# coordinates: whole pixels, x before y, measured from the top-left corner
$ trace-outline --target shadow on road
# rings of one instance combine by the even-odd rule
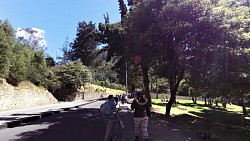
[[[52,116],[36,121],[29,124],[21,125],[23,126],[33,128],[33,126],[35,126],[33,130],[31,131],[26,131],[16,135],[19,138],[14,140],[17,141],[99,141],[103,140],[105,130],[105,126],[100,116],[99,115],[99,110],[97,109],[77,109],[79,110],[70,111],[56,115]]]

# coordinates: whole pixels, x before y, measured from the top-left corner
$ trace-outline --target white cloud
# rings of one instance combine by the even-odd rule
[[[20,39],[21,42],[30,44],[30,45],[33,49],[46,50],[47,46],[47,44],[44,38],[45,37],[45,33],[47,33],[43,30],[38,28],[19,28],[21,27],[17,28],[16,34],[16,38]]]

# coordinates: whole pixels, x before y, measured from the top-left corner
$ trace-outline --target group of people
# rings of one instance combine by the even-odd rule
[[[134,119],[133,117],[134,123],[134,127],[135,139],[136,141],[139,140],[139,137],[142,132],[142,138],[146,141],[148,141],[149,136],[148,133],[148,117],[151,115],[150,110],[150,105],[148,101],[141,92],[137,92],[135,97],[131,105],[131,109],[134,110]],[[112,141],[112,139],[113,127],[116,120],[121,121],[121,117],[120,116],[119,111],[116,107],[115,97],[112,95],[110,95],[109,94],[107,103],[108,103],[112,111],[112,114],[105,116],[104,117],[104,121],[106,125],[106,132],[105,136],[104,141]]]
[[[126,103],[127,101],[127,95],[125,94],[121,94],[123,95],[118,95],[115,97],[119,99],[117,100],[119,100],[123,103]]]

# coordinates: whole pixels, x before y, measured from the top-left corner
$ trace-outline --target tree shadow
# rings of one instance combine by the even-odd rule
[[[33,122],[21,125],[21,126],[29,128],[35,128],[31,131],[24,131],[16,136],[18,137],[14,140],[17,141],[52,141],[92,141],[103,140],[104,136],[105,128],[105,126],[100,116],[99,115],[99,110],[97,109],[76,109],[78,110],[70,111],[66,112],[47,117]]]
[[[177,128],[171,124],[169,122],[163,114],[154,113],[153,112],[149,118],[148,128],[149,136],[152,140],[157,141],[181,141],[200,141],[200,138],[195,134],[191,132],[187,133],[188,132],[184,132],[178,128]],[[126,128],[121,130],[126,131],[123,133],[124,139],[128,139],[126,140],[118,140],[121,141],[130,141],[134,140],[134,134],[133,113],[122,114],[122,118],[125,122],[124,121],[125,127]],[[141,137],[138,141],[142,141]]]
[[[210,108],[210,106],[203,104],[195,103],[197,104],[191,103],[179,103],[179,105],[191,107],[206,107]]]
[[[250,120],[245,119],[241,114],[234,112],[227,111],[226,109],[222,108],[210,107],[210,109],[202,109],[198,112],[192,111],[188,113],[190,113],[197,116],[197,117],[192,116],[187,114],[179,115],[168,119],[169,122],[183,129],[188,132],[196,132],[198,135],[200,131],[218,136],[223,140],[231,141],[244,140],[248,140],[250,137]],[[190,104],[181,104],[187,106]],[[199,118],[199,117],[203,117],[204,118]]]
[[[161,102],[161,103],[152,102],[152,104],[160,106],[166,106],[168,104],[164,102],[165,103]]]
[[[191,132],[187,129],[191,128],[187,126],[185,128],[179,127],[174,124],[173,120],[177,119],[175,118],[165,118],[167,117],[163,114],[152,114],[152,116],[149,121],[149,126],[150,124],[149,131],[153,131],[155,135],[157,140],[162,141],[173,140],[194,141],[201,140],[200,138],[195,132],[191,131]],[[185,118],[185,122],[187,119],[188,118]],[[192,118],[193,120],[193,117]]]

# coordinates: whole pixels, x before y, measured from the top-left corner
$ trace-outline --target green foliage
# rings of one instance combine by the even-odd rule
[[[245,6],[244,1],[230,0],[221,0],[212,8],[213,14],[214,17],[219,19],[220,18],[223,23],[223,25],[222,26],[230,30],[230,33],[233,35],[237,42],[233,42],[230,44],[235,43],[236,48],[241,47],[249,47],[250,32],[249,21],[250,21],[249,6]]]
[[[79,61],[74,61],[76,62],[67,63],[69,64],[64,64],[54,68],[54,71],[57,77],[61,84],[61,88],[64,89],[71,89],[75,90],[81,86],[83,86],[86,82],[90,82],[92,75],[89,69],[85,66]]]
[[[100,53],[93,61],[92,65],[89,67],[93,75],[94,82],[96,80],[103,81],[107,80],[108,81],[114,83],[118,82],[117,75],[117,73],[111,69],[114,67],[114,62],[110,61],[111,62],[106,62],[107,54],[107,52],[102,52],[104,53]]]
[[[12,27],[9,22],[6,20],[4,22],[0,21],[0,77],[6,78],[8,82],[12,84],[13,85],[18,85],[19,82],[26,80],[28,80],[39,86],[42,86],[47,87],[48,82],[47,78],[49,73],[44,56],[44,52],[42,51],[32,51],[32,50],[29,45],[24,45],[18,42],[15,38],[14,31]]]
[[[10,62],[12,55],[12,50],[14,46],[15,42],[14,37],[14,33],[13,29],[8,20],[4,20],[6,21],[0,21],[0,77],[7,78],[9,73]]]
[[[76,38],[73,43],[70,44],[71,48],[69,52],[69,58],[74,61],[80,59],[83,64],[87,66],[90,66],[96,55],[96,51],[97,45],[100,43],[97,41],[98,37],[98,32],[95,26],[96,25],[91,22],[87,23],[84,21],[78,23]]]
[[[124,0],[118,0],[120,13],[121,15],[121,21],[123,24],[123,21],[127,13],[127,8],[124,2]]]
[[[53,58],[54,57],[48,56],[45,58],[47,67],[53,67],[57,64],[56,63]]]
[[[63,53],[63,57],[57,57],[61,60],[60,64],[65,64],[69,62],[70,62],[70,53],[69,48],[70,44],[67,36],[66,40],[63,45],[63,48],[61,49]]]
[[[30,63],[28,67],[27,76],[27,80],[28,80],[35,84],[39,86],[46,86],[46,78],[48,77],[49,69],[47,67],[46,62],[43,51],[32,51],[34,52]]]
[[[53,71],[54,69],[55,68],[51,68],[51,71],[50,69],[48,75],[46,79],[46,84],[45,86],[48,90],[49,91],[52,93],[54,93],[54,92],[62,87],[62,83],[58,80],[58,78]]]
[[[131,11],[127,16],[123,25],[123,32],[106,32],[111,34],[106,38],[119,37],[114,39],[119,42],[121,47],[111,46],[113,42],[107,42],[110,54],[121,56],[123,63],[135,55],[141,56],[141,60],[140,64],[143,74],[147,74],[150,66],[155,70],[157,75],[167,78],[169,82],[171,92],[173,99],[169,101],[173,102],[180,83],[184,76],[189,80],[187,81],[193,90],[193,93],[203,93],[212,97],[217,96],[216,92],[221,85],[216,86],[221,82],[218,78],[219,74],[229,74],[226,78],[237,78],[238,82],[243,82],[238,76],[244,74],[248,76],[247,70],[247,65],[234,65],[230,59],[234,59],[244,64],[249,64],[247,57],[242,57],[246,59],[236,59],[237,54],[242,56],[246,50],[242,48],[249,48],[249,7],[247,7],[245,2],[242,3],[235,0],[223,0],[213,1],[203,0],[199,1],[193,0],[174,0],[164,1],[143,1],[134,6]],[[143,75],[144,85],[146,88],[147,75]],[[225,60],[221,64],[220,60],[228,56],[229,60]],[[231,87],[228,85],[224,85],[224,91]],[[111,24],[106,24],[106,29],[110,29]],[[249,56],[248,52],[243,56]],[[221,54],[219,50],[225,51]],[[246,78],[246,84],[249,84]]]
[[[249,85],[249,68],[247,64],[249,64],[249,51],[244,48],[249,48],[249,25],[250,20],[249,7],[245,6],[244,1],[228,0],[220,0],[215,3],[211,9],[211,17],[219,21],[214,24],[220,23],[220,27],[231,33],[226,36],[224,35],[219,35],[222,37],[213,40],[219,43],[221,43],[214,47],[213,46],[213,50],[200,52],[203,57],[194,58],[192,68],[190,72],[190,76],[189,80],[190,86],[200,91],[199,94],[205,94],[209,97],[217,97],[222,95],[224,97],[240,97],[244,93],[246,93],[250,90],[246,87]],[[224,43],[220,41],[227,41]],[[244,73],[244,77],[242,77]]]
[[[33,53],[30,47],[28,46],[23,45],[19,43],[17,43],[14,48],[13,51],[13,55],[11,60],[11,64],[10,71],[7,81],[13,85],[17,85],[20,82],[26,80],[27,80],[28,76],[28,72],[27,74],[31,61],[32,57],[33,57]]]

